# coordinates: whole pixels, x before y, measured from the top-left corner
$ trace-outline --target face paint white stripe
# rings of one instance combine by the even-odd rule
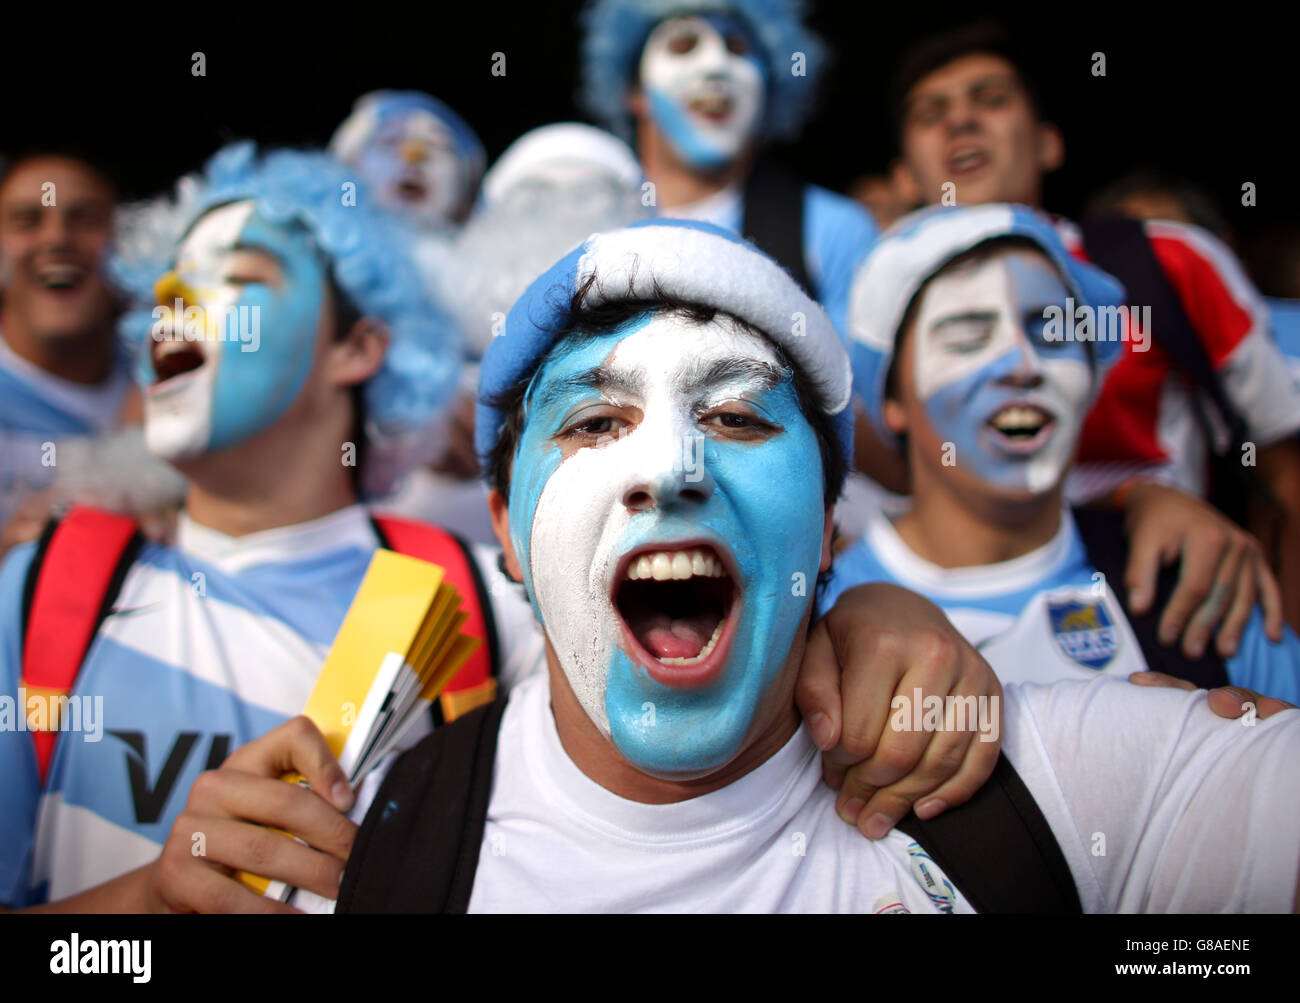
[[[939,275],[927,285],[918,308],[913,336],[914,384],[939,441],[956,443],[958,463],[977,477],[1004,488],[1035,493],[1049,490],[1062,478],[1072,458],[1090,399],[1093,372],[1081,343],[1043,345],[1037,338],[1035,325],[1042,325],[1044,307],[1065,302],[1069,292],[1054,266],[1041,254],[1027,251],[1009,251]],[[1019,443],[1004,438],[988,423],[1007,408],[1017,408],[1016,415],[1036,410],[1052,420],[1038,438],[1026,437]]]
[[[144,393],[144,417],[146,444],[155,455],[168,459],[193,457],[204,451],[210,441],[215,387],[222,356],[220,344],[198,342],[198,347],[204,352],[204,364],[192,373],[180,376]],[[178,277],[200,297],[203,313],[225,321],[238,298],[238,291],[222,282],[220,268],[224,250],[235,244],[255,208],[254,201],[243,201],[221,207],[201,217],[177,249],[176,270]],[[185,318],[172,316],[171,337],[184,337]],[[201,305],[187,302],[186,307]]]

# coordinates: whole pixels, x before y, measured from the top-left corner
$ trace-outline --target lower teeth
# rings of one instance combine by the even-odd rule
[[[697,655],[689,658],[664,658],[659,660],[662,664],[680,666],[693,665],[699,663],[709,656],[715,647],[726,623],[725,616],[717,625],[712,635],[708,641]]]

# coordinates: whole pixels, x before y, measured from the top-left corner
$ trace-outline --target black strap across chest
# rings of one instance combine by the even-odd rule
[[[401,756],[384,779],[358,834],[340,889],[338,913],[465,913],[468,908],[484,834],[499,728],[506,701],[499,699],[439,729]],[[917,841],[978,910],[991,912],[1061,913],[1082,911],[1077,893],[1063,855],[1041,811],[1006,757],[1001,757],[992,778],[969,803],[925,823],[910,814],[898,827]]]

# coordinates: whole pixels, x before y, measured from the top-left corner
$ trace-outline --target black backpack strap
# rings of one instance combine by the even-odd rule
[[[1217,449],[1218,436],[1200,394],[1190,394],[1192,409],[1213,458],[1213,492],[1215,505],[1241,525],[1245,525],[1247,513],[1245,502],[1247,495],[1262,499],[1276,520],[1286,513],[1273,492],[1253,468],[1241,463],[1242,445],[1250,439],[1248,424],[1228,397],[1200,337],[1184,309],[1177,292],[1161,267],[1142,221],[1120,217],[1102,217],[1081,224],[1084,247],[1089,259],[1122,282],[1129,302],[1151,306],[1151,338],[1161,346],[1194,389],[1199,389],[1207,397],[1228,433],[1224,449]]]
[[[476,873],[491,792],[498,733],[506,701],[500,697],[433,732],[395,761],[364,818],[345,871],[335,910],[340,913],[466,913]]]
[[[1073,877],[1055,836],[1033,797],[1004,754],[1000,756],[992,776],[968,802],[926,822],[909,813],[896,827],[919,843],[979,913],[1079,914],[1083,911]]]
[[[1123,217],[1105,217],[1084,222],[1081,226],[1085,249],[1090,260],[1122,281],[1128,301],[1151,306],[1152,323],[1151,336],[1169,355],[1194,386],[1205,392],[1219,413],[1230,434],[1232,446],[1246,438],[1246,423],[1227,397],[1201,340],[1186,313],[1176,291],[1170,283],[1154,253],[1142,221]],[[1212,436],[1208,441],[1213,451],[1215,442]]]
[[[785,171],[764,161],[759,161],[746,183],[743,192],[743,229],[745,238],[778,262],[811,298],[817,299],[807,268],[803,237],[805,184]]]
[[[1152,670],[1193,682],[1198,687],[1208,689],[1229,684],[1226,664],[1213,645],[1209,645],[1199,659],[1191,660],[1178,645],[1165,646],[1158,641],[1158,622],[1178,584],[1178,564],[1162,567],[1158,575],[1153,603],[1145,614],[1135,615],[1130,611],[1129,597],[1124,578],[1129,551],[1127,538],[1120,513],[1079,507],[1072,512],[1090,564],[1105,576],[1106,581],[1116,596],[1141,648],[1148,667]]]

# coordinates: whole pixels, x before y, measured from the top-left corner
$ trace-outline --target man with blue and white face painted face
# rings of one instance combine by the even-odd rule
[[[841,332],[852,270],[877,236],[877,225],[857,202],[787,175],[763,156],[763,147],[772,140],[795,140],[813,107],[818,76],[826,63],[824,44],[804,25],[802,0],[593,0],[583,15],[582,75],[584,105],[601,125],[633,143],[648,183],[644,196],[661,216],[709,222],[741,234],[780,263],[824,308]]]
[[[1069,254],[1049,219],[1023,207],[992,204],[958,209],[932,208],[901,220],[863,264],[852,299],[856,386],[873,418],[906,458],[913,492],[911,508],[892,521],[879,511],[868,514],[864,537],[842,554],[823,603],[831,603],[843,588],[865,581],[890,581],[917,590],[941,606],[972,643],[979,645],[1004,681],[1035,681],[1129,674],[1155,667],[1205,686],[1229,683],[1290,699],[1300,698],[1300,643],[1288,632],[1280,645],[1267,641],[1258,611],[1245,623],[1245,645],[1223,662],[1179,661],[1132,628],[1122,597],[1124,528],[1092,513],[1071,513],[1064,501],[1066,476],[1094,395],[1121,344],[1102,333],[1085,341],[1052,326],[1051,319],[1079,310],[1098,311],[1121,296],[1117,282]]]
[[[511,313],[505,337],[489,348],[484,380],[495,386],[531,352],[532,321],[564,269],[577,266],[576,292],[561,321],[565,333],[523,383],[512,385],[519,430],[505,457],[493,435],[499,415],[481,408],[482,438],[502,479],[492,497],[495,527],[548,635],[555,689],[575,712],[571,725],[611,743],[636,773],[680,782],[717,774],[739,757],[770,754],[797,726],[791,688],[810,609],[808,584],[829,566],[829,505],[843,472],[843,408],[847,392],[845,358],[829,323],[773,263],[712,227],[632,227],[590,240],[536,282]],[[811,310],[816,331],[803,343],[780,329],[790,310]],[[698,300],[664,303],[652,282],[687,282]],[[708,277],[716,269],[753,276],[726,289]],[[640,253],[647,253],[654,280],[638,272]],[[813,375],[796,376],[799,363],[814,367]],[[688,280],[678,273],[686,266],[699,272]]]
[[[476,134],[452,109],[429,95],[414,91],[375,91],[362,96],[331,139],[330,149],[341,161],[358,168],[382,206],[422,230],[435,231],[455,226],[467,216],[484,169],[484,152]]]
[[[657,776],[687,779],[715,772],[733,759],[756,730],[779,732],[794,723],[790,667],[802,649],[795,637],[806,622],[808,605],[792,597],[791,582],[812,581],[829,565],[829,531],[816,436],[803,415],[790,370],[764,338],[724,316],[704,322],[669,313],[635,316],[609,333],[569,341],[549,359],[536,378],[542,390],[530,394],[510,496],[510,537],[554,651],[586,715],[636,768]],[[645,714],[647,702],[656,708],[652,723]]]
[[[1044,340],[1047,310],[1064,305],[1070,294],[1054,264],[1034,250],[1015,250],[948,270],[932,279],[920,298],[910,339],[916,399],[923,404],[930,430],[939,442],[952,442],[968,473],[1008,492],[1036,494],[1057,485],[1071,460],[1095,380],[1086,343]],[[914,429],[919,442],[926,434]]]
[[[737,160],[755,140],[761,123],[767,84],[767,68],[755,50],[756,42],[743,24],[732,15],[670,18],[656,26],[645,45],[640,64],[640,79],[652,119],[684,163],[700,170],[716,170]]]
[[[274,226],[258,213],[255,201],[244,200],[216,208],[199,219],[178,247],[175,265],[156,285],[157,306],[149,353],[143,361],[151,377],[144,392],[146,440],[153,452],[168,460],[181,461],[236,445],[274,423],[290,406],[303,386],[315,358],[322,308],[328,300],[325,265],[302,226]]]

